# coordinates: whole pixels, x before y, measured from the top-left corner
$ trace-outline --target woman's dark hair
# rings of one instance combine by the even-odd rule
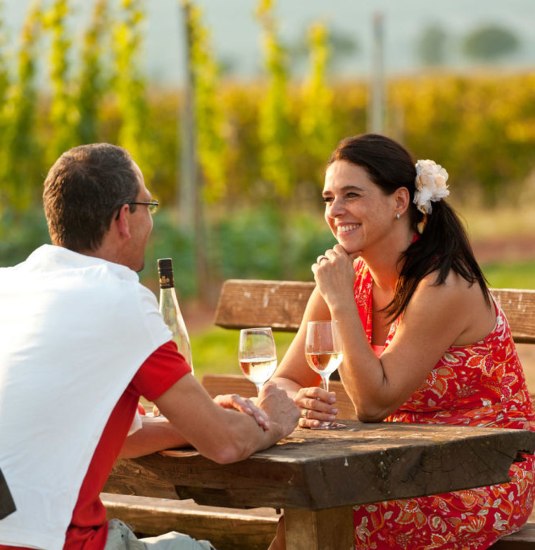
[[[432,213],[424,217],[413,202],[415,191],[416,168],[409,152],[394,140],[378,134],[366,134],[343,139],[329,158],[328,165],[337,160],[343,160],[364,168],[372,181],[388,196],[400,187],[406,187],[410,195],[409,217],[413,230],[418,233],[418,225],[424,221],[424,228],[419,238],[410,245],[400,258],[402,265],[393,300],[385,309],[392,320],[404,312],[420,281],[427,275],[437,271],[436,285],[443,284],[451,269],[471,284],[478,283],[487,301],[490,305],[490,295],[485,278],[476,260],[462,224],[452,207],[444,200],[433,202]]]
[[[122,205],[135,201],[140,185],[139,177],[129,153],[123,148],[108,143],[98,143],[75,147],[62,154],[49,171],[44,183],[43,202],[49,231],[52,243],[74,251],[96,250],[101,243],[114,215]],[[135,204],[130,209],[135,210]]]

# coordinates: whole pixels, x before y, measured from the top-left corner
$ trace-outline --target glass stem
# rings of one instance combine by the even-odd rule
[[[324,390],[329,391],[329,376],[324,377],[323,375],[322,378],[322,384]]]

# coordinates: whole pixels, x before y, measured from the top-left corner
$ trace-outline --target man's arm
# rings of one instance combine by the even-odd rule
[[[133,458],[146,455],[160,450],[164,448],[176,448],[190,445],[173,425],[163,416],[159,415],[155,417],[149,416],[139,416],[142,426],[126,438],[118,458]],[[236,394],[217,395],[213,400],[218,406],[242,412],[253,417],[258,425],[265,430],[269,429],[269,418],[266,412],[256,406],[251,400]]]
[[[189,444],[179,432],[165,417],[161,416],[155,417],[141,416],[142,424],[142,428],[130,435],[126,438],[118,458],[133,458],[146,455],[167,448],[174,448],[188,446]]]
[[[284,392],[269,384],[265,385],[257,400],[257,405],[266,412],[269,418],[269,428],[266,432],[252,416],[218,406],[191,374],[186,374],[155,401],[156,405],[177,431],[173,433],[169,426],[159,426],[163,431],[158,435],[155,431],[147,434],[148,438],[155,434],[154,442],[161,436],[162,444],[159,449],[180,445],[188,442],[203,455],[219,463],[230,463],[244,459],[259,450],[267,448],[293,431],[299,418],[299,410]],[[139,432],[139,437],[143,436],[144,428]],[[147,452],[159,450],[153,448]]]

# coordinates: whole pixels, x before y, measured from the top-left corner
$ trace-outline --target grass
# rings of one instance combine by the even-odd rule
[[[502,288],[514,288],[535,289],[535,261],[520,261],[522,262],[492,263],[483,266],[483,270],[491,287]]]
[[[191,335],[192,352],[194,364],[195,377],[201,381],[203,374],[241,374],[237,359],[239,331],[215,327],[211,327],[204,331]],[[294,337],[293,333],[274,332],[274,336],[277,349],[277,355],[280,362],[289,345]]]

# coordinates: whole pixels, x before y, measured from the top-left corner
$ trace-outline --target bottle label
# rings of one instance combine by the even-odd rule
[[[161,289],[171,288],[175,287],[174,286],[173,274],[169,272],[160,272],[159,275],[159,285]]]
[[[173,266],[171,258],[161,258],[157,260],[159,280],[159,285],[161,289],[172,288],[174,287]]]

